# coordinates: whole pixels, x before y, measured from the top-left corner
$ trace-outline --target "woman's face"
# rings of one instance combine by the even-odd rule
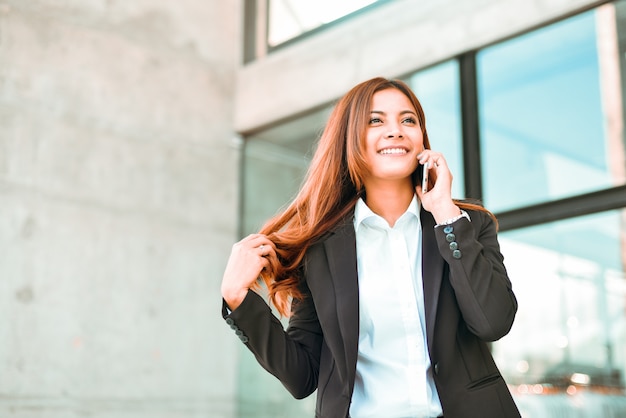
[[[400,91],[394,88],[390,88],[374,93],[365,142],[365,158],[368,168],[368,172],[364,177],[365,187],[373,182],[407,180],[417,167],[417,155],[423,151],[423,136],[416,111],[408,98]]]

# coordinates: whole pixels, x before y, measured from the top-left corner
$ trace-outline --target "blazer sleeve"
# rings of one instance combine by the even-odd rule
[[[449,280],[454,290],[458,305],[464,320],[470,330],[484,341],[494,341],[500,339],[510,331],[517,309],[517,302],[504,263],[504,259],[500,251],[495,223],[486,213],[478,211],[470,211],[471,221],[463,217],[450,225],[435,227],[435,234],[440,253],[449,266]]]
[[[312,299],[304,283],[300,287],[306,297],[292,303],[292,313],[287,331],[262,297],[253,291],[249,291],[241,306],[229,313],[223,301],[222,315],[230,327],[253,354],[261,366],[277,378],[295,398],[302,399],[315,391],[318,385],[319,363],[322,338],[322,334]]]

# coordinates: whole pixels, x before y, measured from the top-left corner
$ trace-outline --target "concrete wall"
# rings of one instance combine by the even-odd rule
[[[398,77],[453,57],[466,51],[476,49],[607,1],[586,0],[395,0],[270,54],[262,59],[248,65],[238,73],[235,126],[239,132],[252,131],[293,115],[337,99],[355,84],[375,76]]]
[[[237,342],[220,318],[219,281],[237,229],[238,146],[232,125],[234,78],[240,55],[240,1],[213,0],[56,0],[0,0],[0,417],[40,417],[233,417],[236,409],[236,355]]]

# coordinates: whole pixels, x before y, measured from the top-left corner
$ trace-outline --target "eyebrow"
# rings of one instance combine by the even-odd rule
[[[404,110],[400,112],[400,115],[411,114],[415,116],[417,116],[416,112],[415,112],[411,110]],[[373,110],[369,113],[372,114],[377,114],[386,115],[386,112],[378,110]]]

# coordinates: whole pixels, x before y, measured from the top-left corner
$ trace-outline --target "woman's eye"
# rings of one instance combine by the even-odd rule
[[[403,123],[415,124],[416,122],[416,120],[414,118],[410,117],[409,118],[405,118],[403,121]]]
[[[375,124],[382,123],[382,120],[379,118],[371,118],[369,122],[371,124]]]

